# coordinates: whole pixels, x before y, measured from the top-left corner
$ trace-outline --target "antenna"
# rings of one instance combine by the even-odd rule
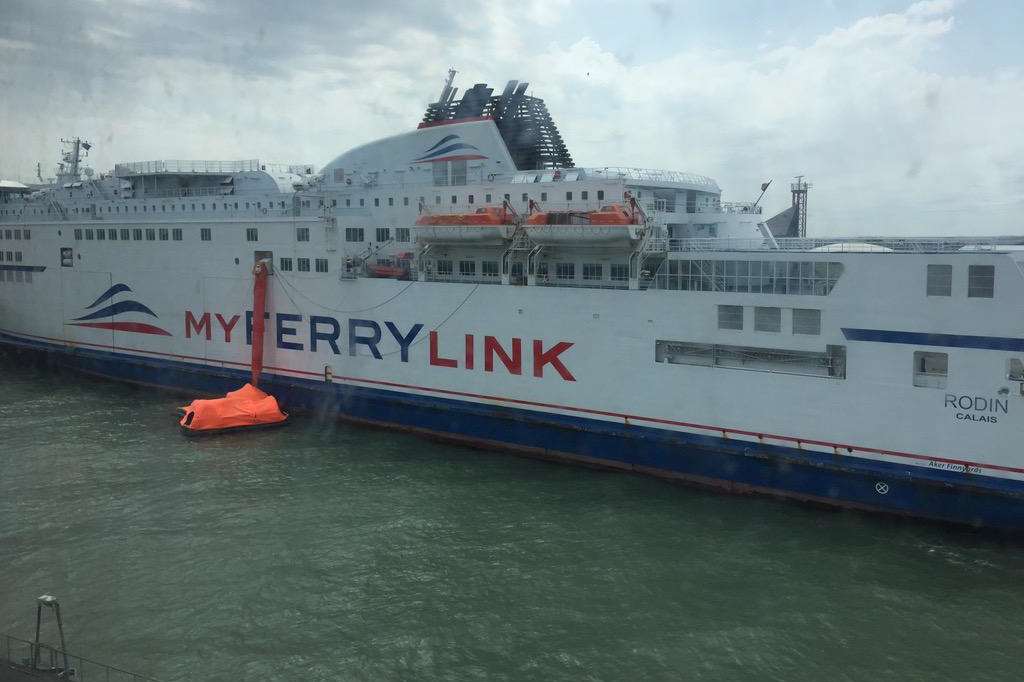
[[[801,239],[806,237],[807,219],[807,200],[808,190],[812,185],[804,180],[804,175],[797,175],[793,183],[791,183],[792,199],[792,205],[795,210],[794,221],[796,222],[798,230],[798,235]]]

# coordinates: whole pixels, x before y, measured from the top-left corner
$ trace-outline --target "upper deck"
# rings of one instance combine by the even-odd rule
[[[1024,251],[1024,236],[972,236],[900,237],[859,236],[853,237],[818,238],[776,238],[773,244],[764,239],[696,238],[675,239],[660,237],[651,238],[646,246],[648,250],[674,253],[681,252],[763,252],[856,253],[967,253],[988,252],[1003,253]]]

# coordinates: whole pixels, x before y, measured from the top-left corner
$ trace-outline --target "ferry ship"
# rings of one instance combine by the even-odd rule
[[[90,144],[69,139],[53,183],[0,183],[0,344],[49,354],[57,363],[106,377],[211,394],[237,388],[248,376],[252,338],[252,272],[256,261],[269,266],[263,386],[287,409],[313,409],[346,419],[537,456],[646,473],[721,489],[1012,531],[1024,527],[1024,422],[1024,314],[1024,239],[1018,237],[906,238],[891,235],[850,238],[807,237],[789,221],[779,230],[755,202],[727,203],[714,179],[688,172],[576,166],[543,100],[513,80],[500,92],[478,83],[458,97],[452,73],[416,128],[345,152],[322,168],[247,161],[153,161],[122,163],[99,175],[84,166]]]

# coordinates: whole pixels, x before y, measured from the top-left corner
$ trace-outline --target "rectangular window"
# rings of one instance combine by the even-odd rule
[[[212,241],[212,228],[200,228],[200,235],[201,241]]]
[[[365,205],[365,198],[360,198],[359,201],[359,205],[360,207],[364,207]]]
[[[499,272],[498,263],[497,261],[483,261],[481,264],[482,275],[486,277],[498,277]]]
[[[522,193],[521,197],[523,202],[525,203],[528,202],[528,194],[526,193]]]
[[[345,228],[346,242],[364,242],[364,228],[350,228]]]
[[[820,335],[821,331],[821,311],[817,309],[792,309],[792,334]]]
[[[403,205],[405,206],[409,206],[409,197],[403,197]]]
[[[547,200],[547,194],[546,192],[542,192],[541,195],[541,201],[546,202]]]
[[[598,190],[597,193],[597,198],[599,201],[604,200],[604,190]]]
[[[492,202],[492,196],[490,193],[486,193],[488,194],[485,194],[485,203],[489,203],[488,204]]]
[[[434,186],[446,186],[448,183],[448,175],[447,162],[441,161],[436,161],[432,163],[433,181]]]
[[[376,228],[376,242],[386,242],[390,240],[390,228]]]
[[[927,267],[927,273],[926,296],[943,296],[947,297],[951,296],[952,278],[952,265],[944,264],[929,264]]]
[[[106,231],[101,228],[96,230],[96,238],[99,242],[106,239]]]
[[[156,230],[152,228],[147,228],[145,231],[146,241],[154,241],[156,238]]]
[[[94,230],[92,229],[87,229],[85,230],[86,240],[93,240],[94,238]]]
[[[742,330],[744,321],[743,310],[743,306],[727,305],[718,305],[718,328],[726,330]]]
[[[134,228],[132,231],[132,239],[138,241],[143,240],[143,230],[140,228]]]
[[[556,263],[556,279],[563,280],[571,280],[575,279],[575,263]]]
[[[397,242],[409,242],[411,239],[410,228],[396,228],[395,233],[395,238]]]
[[[451,162],[451,185],[467,185],[467,162],[464,158],[463,160],[455,160]]]
[[[588,200],[588,191],[584,190],[585,191],[581,191],[581,200],[585,201]]]
[[[165,241],[169,240],[169,230],[166,228],[159,228],[159,241]]]
[[[572,201],[573,195],[574,194],[570,191],[567,191],[566,194],[566,200],[568,201]]]
[[[29,229],[25,229],[23,232],[24,239],[26,240],[30,240],[31,238],[31,232]]]
[[[968,298],[993,298],[994,294],[994,266],[990,265],[970,265],[968,275]]]
[[[596,263],[583,263],[582,275],[584,280],[603,280],[603,268],[602,264]]]
[[[126,241],[130,240],[131,236],[130,230],[127,228],[120,228],[120,240]]]
[[[246,228],[246,240],[249,242],[254,242],[258,241],[258,228]]]
[[[15,252],[15,262],[22,262],[22,252]]]
[[[347,207],[351,207],[351,200],[350,198],[346,198],[345,201],[345,206]]]
[[[474,195],[470,194],[467,198],[468,200],[468,204],[474,204]]]
[[[380,201],[379,197],[375,197],[374,200],[374,205],[375,207],[379,207],[380,205]]]
[[[389,207],[394,206],[394,198],[392,197],[388,197],[388,203]]]
[[[82,240],[83,231],[79,228],[74,230],[74,239],[78,241]]]
[[[755,307],[755,331],[770,332],[781,332],[781,308],[775,307]]]
[[[172,240],[177,241],[182,241],[183,232],[181,228],[172,228]]]
[[[435,195],[435,205],[440,205],[441,203],[441,199],[440,195]]]
[[[308,258],[298,258],[297,260],[298,272],[310,272],[310,262]]]
[[[459,270],[461,276],[475,276],[476,272],[476,265],[475,261],[467,260],[463,260],[459,262]]]
[[[452,195],[451,198],[451,204],[457,204],[458,197],[456,196],[458,195]]]
[[[436,260],[437,276],[451,276],[453,272],[453,264],[451,260]]]
[[[309,227],[297,227],[296,230],[296,241],[301,242],[309,242]]]
[[[316,272],[323,273],[328,272],[328,259],[324,258],[316,258],[315,261],[315,268]]]
[[[611,264],[611,281],[623,282],[628,280],[628,264]]]
[[[293,271],[293,263],[292,258],[285,258],[283,257],[279,259],[279,270],[284,271]]]
[[[112,229],[108,229],[108,239],[111,240],[117,240],[118,238],[118,232],[116,229],[110,228]]]
[[[913,386],[945,389],[948,373],[948,354],[935,352],[915,351],[913,355],[914,368],[913,377]]]

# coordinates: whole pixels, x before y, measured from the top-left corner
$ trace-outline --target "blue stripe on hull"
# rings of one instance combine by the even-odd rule
[[[261,385],[276,396],[286,409],[298,408],[358,421],[393,426],[490,447],[509,448],[540,456],[619,468],[681,479],[734,492],[755,492],[865,510],[887,512],[1004,530],[1024,531],[1024,484],[1017,481],[895,464],[608,421],[499,406],[268,374]],[[249,379],[247,371],[197,366],[188,363],[77,348],[73,350],[1,335],[0,339],[47,352],[59,363],[87,372],[127,381],[219,395]]]

